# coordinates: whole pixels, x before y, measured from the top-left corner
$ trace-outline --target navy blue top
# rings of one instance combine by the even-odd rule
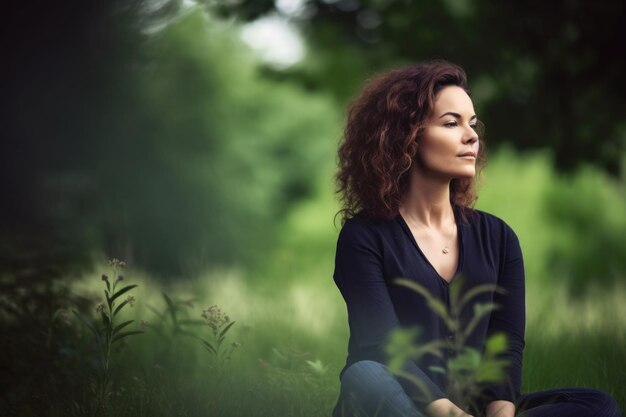
[[[396,278],[402,277],[417,282],[450,308],[450,284],[439,275],[421,251],[404,219],[399,213],[395,218],[370,222],[358,215],[346,221],[338,237],[335,263],[334,280],[347,304],[350,333],[347,362],[341,373],[351,364],[360,360],[371,360],[388,363],[385,346],[389,332],[399,326],[420,327],[418,343],[426,343],[433,340],[453,339],[456,335],[448,329],[441,317],[430,309],[424,297],[410,289],[391,282]],[[523,261],[519,242],[513,230],[502,219],[478,210],[469,210],[464,221],[459,210],[455,208],[459,247],[458,269],[453,280],[462,275],[462,294],[477,285],[488,284],[496,285],[506,292],[489,292],[480,294],[458,315],[462,327],[473,315],[473,306],[477,303],[493,303],[500,307],[483,317],[464,345],[483,351],[488,334],[501,331],[507,336],[508,348],[503,356],[509,363],[506,369],[506,381],[485,388],[479,402],[484,404],[497,399],[515,401],[520,392],[525,323],[525,294]],[[425,382],[431,393],[425,397],[409,380],[399,378],[400,383],[411,397],[424,404],[435,399],[446,397],[446,374],[430,370],[432,366],[445,367],[446,359],[428,354],[406,364],[404,371]],[[445,349],[445,357],[456,354],[452,349]]]

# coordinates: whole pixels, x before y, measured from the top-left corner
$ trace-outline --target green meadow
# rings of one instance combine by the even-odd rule
[[[128,327],[145,333],[128,337],[112,351],[111,384],[97,415],[126,416],[329,416],[339,389],[338,374],[345,360],[348,332],[345,306],[332,280],[334,247],[339,225],[333,225],[333,217],[337,209],[329,176],[320,176],[315,196],[296,207],[279,227],[280,242],[258,269],[216,268],[198,276],[163,285],[131,266],[124,270],[124,283],[139,285],[129,293],[135,297],[134,305],[120,313],[124,320],[136,320]],[[558,276],[551,263],[556,239],[566,226],[549,220],[546,213],[551,188],[608,180],[596,172],[584,172],[573,183],[564,183],[551,171],[547,155],[521,155],[504,150],[493,155],[483,178],[478,207],[503,217],[519,234],[527,270],[527,343],[525,351],[523,387],[525,391],[574,386],[596,387],[612,393],[623,408],[626,401],[622,388],[626,382],[626,322],[625,285],[607,280],[591,281],[582,293],[573,293],[564,276]],[[54,383],[62,375],[42,375],[32,407],[37,410],[39,401],[48,404],[51,416],[88,415],[95,412],[95,388],[100,368],[92,336],[78,320],[70,315],[66,320],[56,320],[48,329],[57,369],[72,376],[68,387]],[[208,340],[211,330],[200,314],[210,305],[218,305],[235,323],[225,336],[225,345],[240,344],[220,365],[191,333]],[[70,285],[70,292],[84,297],[85,313],[95,315],[96,305],[104,300],[101,275],[111,268],[105,264]],[[162,292],[176,305],[177,321],[190,323],[179,325],[185,332],[177,334]],[[617,213],[605,212],[592,220],[600,226]],[[592,193],[606,192],[591,186],[583,190],[590,196],[576,194],[576,198],[596,198]],[[603,210],[624,210],[617,198],[613,204]],[[29,415],[28,406],[23,405],[18,415]],[[616,185],[607,181],[605,187]]]

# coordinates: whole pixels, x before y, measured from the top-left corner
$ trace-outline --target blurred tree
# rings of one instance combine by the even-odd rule
[[[125,88],[115,89],[125,80],[128,63],[140,43],[140,36],[128,20],[139,4],[130,2],[115,15],[110,15],[123,2],[70,1],[58,4],[41,1],[13,2],[5,6],[5,22],[1,29],[3,66],[1,79],[4,103],[2,115],[5,132],[2,136],[3,148],[0,165],[3,181],[3,203],[0,209],[2,257],[1,269],[15,272],[24,286],[43,270],[46,277],[58,276],[72,265],[87,264],[89,260],[88,250],[94,243],[92,217],[86,215],[94,210],[110,190],[98,190],[92,174],[98,151],[91,138],[116,111],[115,107],[107,108],[108,101],[115,91],[126,94]]]
[[[616,175],[620,167],[620,158],[626,147],[626,123],[621,116],[626,112],[625,87],[621,75],[626,72],[626,46],[621,40],[626,39],[626,3],[620,0],[604,0],[589,2],[575,0],[539,1],[442,0],[438,1],[380,0],[302,0],[299,7],[286,12],[280,1],[274,3],[253,1],[215,2],[204,0],[223,16],[239,16],[244,19],[253,19],[266,13],[277,12],[300,24],[310,44],[310,53],[306,64],[280,76],[297,79],[309,87],[328,88],[343,102],[354,95],[363,79],[375,71],[426,59],[443,58],[459,64],[467,70],[475,100],[488,129],[489,143],[511,142],[519,149],[548,147],[553,150],[557,167],[568,172],[583,162],[595,164]]]
[[[564,280],[568,285],[571,293],[578,296],[586,295],[589,288],[612,290],[615,283],[626,279],[626,246],[623,239],[626,234],[626,189],[612,181],[596,169],[586,167],[568,178],[557,178],[546,187],[544,202],[545,208],[544,212],[545,220],[554,230],[551,246],[548,251],[546,268],[553,278]]]
[[[291,204],[309,193],[315,177],[311,174],[334,143],[334,108],[328,99],[262,78],[252,57],[233,35],[234,29],[179,1],[70,1],[61,3],[42,2],[12,3],[9,7],[10,23],[2,29],[5,105],[2,115],[5,128],[0,166],[3,176],[3,203],[0,207],[2,259],[0,271],[15,278],[23,274],[49,277],[67,272],[72,266],[89,265],[94,253],[103,250],[107,255],[122,258],[159,276],[198,272],[207,265],[250,261],[273,241],[273,227]]]

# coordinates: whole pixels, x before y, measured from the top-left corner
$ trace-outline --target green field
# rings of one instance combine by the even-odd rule
[[[125,282],[140,285],[130,293],[137,299],[132,309],[126,308],[121,316],[138,321],[129,327],[145,330],[144,334],[128,337],[123,347],[112,352],[112,383],[99,412],[102,416],[328,416],[336,399],[339,387],[338,374],[345,360],[348,332],[345,306],[332,280],[334,245],[338,231],[331,221],[337,208],[327,176],[319,180],[319,193],[292,212],[281,227],[279,245],[256,271],[216,268],[202,275],[164,287],[133,268],[125,271]],[[543,207],[545,195],[556,183],[546,158],[540,155],[517,158],[507,151],[494,156],[485,177],[479,206],[501,216],[514,227],[520,237],[527,265],[527,346],[525,352],[523,389],[529,391],[555,387],[584,386],[606,390],[615,396],[622,408],[626,405],[626,396],[622,389],[626,382],[626,321],[625,286],[621,284],[591,283],[580,296],[572,296],[565,279],[551,276],[547,261],[550,245],[559,226],[546,223]],[[94,410],[96,397],[91,386],[98,369],[92,338],[78,321],[70,319],[69,323],[54,323],[52,336],[66,352],[55,360],[72,375],[71,389],[63,389],[53,383],[63,375],[46,375],[38,388],[39,397],[31,401],[33,411],[40,400],[48,403],[51,415],[91,415]],[[174,302],[183,302],[177,309],[178,319],[201,319],[202,310],[211,305],[219,305],[235,323],[225,336],[225,345],[236,342],[241,344],[221,367],[216,367],[213,355],[202,347],[198,340],[188,335],[175,334],[161,291],[165,291]],[[104,287],[99,275],[109,267],[104,265],[72,285],[72,293],[93,297],[90,305],[95,307]],[[211,331],[206,324],[190,324],[181,327],[207,339]],[[516,183],[516,194],[504,193],[510,181]],[[20,405],[20,415],[30,415],[26,401]],[[166,314],[160,319],[153,309]],[[137,325],[142,319],[148,326]]]

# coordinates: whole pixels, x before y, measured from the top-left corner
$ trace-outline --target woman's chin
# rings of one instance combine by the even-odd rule
[[[471,179],[475,177],[476,173],[475,169],[473,170],[469,170],[461,172],[457,172],[456,175],[453,176],[454,179]]]

